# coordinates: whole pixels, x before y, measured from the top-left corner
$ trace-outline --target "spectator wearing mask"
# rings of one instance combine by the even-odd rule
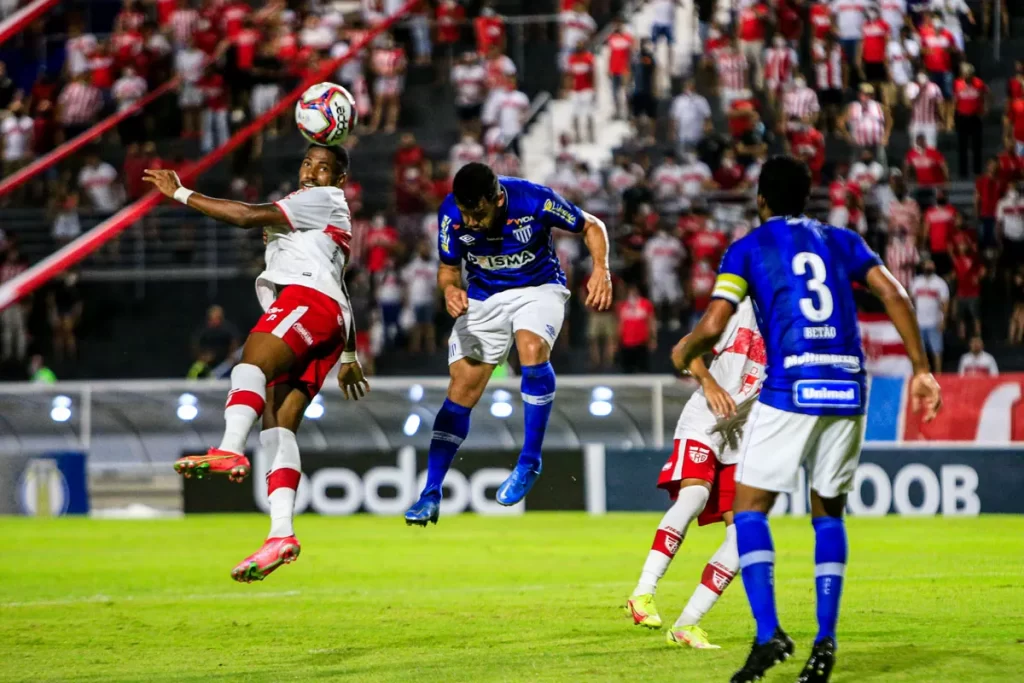
[[[972,337],[969,343],[969,351],[961,356],[958,372],[960,376],[986,376],[995,377],[999,375],[998,367],[993,356],[984,350],[983,342],[979,334]]]
[[[366,267],[371,275],[376,276],[388,263],[393,255],[397,254],[400,248],[399,232],[388,223],[386,216],[382,213],[377,213],[374,217],[364,240],[364,247],[366,251]]]
[[[936,205],[931,207],[925,212],[922,223],[923,236],[922,243],[927,244],[938,275],[945,277],[953,271],[953,240],[954,234],[961,222],[961,217],[956,208],[949,204],[948,197],[945,190],[939,190],[936,196]]]
[[[903,174],[897,168],[891,172],[889,184],[891,195],[887,201],[880,203],[880,209],[887,226],[889,233],[894,235],[901,231],[906,231],[915,241],[921,232],[921,209],[919,204],[908,191],[906,180]]]
[[[891,81],[882,85],[882,90],[888,103],[893,106],[902,105],[903,94],[915,75],[915,65],[920,60],[921,47],[916,35],[910,27],[901,25],[897,29],[896,35],[889,40],[886,50],[886,55],[888,71]]]
[[[608,72],[610,79],[616,119],[624,119],[627,104],[625,93],[630,76],[630,68],[635,42],[634,38],[627,30],[623,21],[619,16],[613,20],[613,29],[606,42],[609,51]]]
[[[402,269],[401,278],[406,288],[406,301],[413,311],[414,324],[410,333],[409,350],[414,353],[424,352],[433,355],[435,348],[435,338],[434,319],[436,303],[437,277],[437,263],[433,258],[432,244],[424,241],[419,243],[415,257]]]
[[[465,132],[459,142],[452,146],[449,153],[449,161],[450,173],[452,178],[464,165],[474,162],[481,162],[485,155],[485,149],[478,141],[475,135],[470,132]]]
[[[89,61],[97,47],[98,41],[93,34],[85,32],[82,22],[75,20],[68,26],[68,37],[65,44],[65,68],[68,78],[77,79],[81,74],[89,72]]]
[[[695,81],[690,78],[685,81],[682,92],[673,99],[670,110],[670,122],[671,132],[670,137],[675,140],[680,149],[695,147],[701,140],[706,122],[711,118],[712,113],[707,100],[696,91]]]
[[[803,75],[798,73],[795,77],[791,86],[785,90],[782,101],[782,119],[791,123],[797,120],[811,126],[816,124],[821,109],[817,93],[814,89],[809,87]]]
[[[876,7],[868,7],[865,11],[865,20],[861,28],[861,39],[857,47],[856,62],[860,78],[864,81],[872,84],[880,93],[884,102],[886,98],[881,86],[891,80],[887,64],[887,48],[891,34],[891,28],[882,18],[879,11]]]
[[[563,73],[567,70],[569,57],[576,48],[580,42],[588,43],[598,28],[596,23],[588,12],[585,4],[577,1],[570,10],[561,12],[559,16],[560,27],[560,45],[559,64]]]
[[[582,142],[580,120],[585,120],[588,133],[588,140],[592,145],[595,141],[594,132],[594,110],[596,102],[595,81],[594,55],[585,49],[585,44],[582,40],[577,43],[573,52],[568,56],[565,77],[565,86],[570,92],[573,115],[573,126],[576,143]]]
[[[742,87],[751,87],[756,90],[760,91],[764,89],[764,74],[763,61],[768,24],[773,20],[771,10],[766,3],[760,0],[752,0],[740,8],[737,16],[739,47],[749,66],[752,80]]]
[[[825,161],[825,139],[821,132],[812,125],[794,116],[790,120],[788,127],[787,144],[789,153],[805,161],[812,172],[812,183],[819,186],[822,181],[822,172]]]
[[[1003,262],[1010,271],[1024,263],[1024,196],[1020,182],[1010,186],[1005,196],[999,201],[996,209],[997,229],[998,242],[1001,247]]]
[[[920,261],[920,256],[916,246],[916,234],[901,226],[891,235],[885,250],[885,264],[904,288],[909,289],[914,278],[915,269]]]
[[[657,324],[654,306],[650,300],[642,296],[636,284],[628,284],[626,298],[616,306],[618,321],[618,345],[621,370],[628,374],[649,372],[650,367],[649,355],[657,349]]]
[[[858,99],[848,105],[840,126],[840,130],[857,150],[869,149],[881,163],[886,164],[886,151],[892,126],[892,120],[888,107],[874,99],[875,88],[866,82],[860,86]]]
[[[677,213],[681,208],[684,200],[683,187],[683,178],[684,168],[677,161],[676,154],[670,150],[665,155],[663,161],[651,172],[651,183],[658,209],[661,213]]]
[[[90,151],[78,176],[78,186],[91,205],[102,214],[110,215],[117,211],[123,204],[124,198],[124,192],[117,179],[117,172],[109,163],[101,161],[96,151]]]
[[[869,148],[861,151],[859,160],[851,166],[849,174],[849,179],[860,186],[863,193],[868,194],[881,182],[885,174],[885,169],[880,163],[876,161],[872,152]]]
[[[947,163],[941,152],[927,143],[927,137],[923,134],[918,134],[915,139],[914,145],[906,155],[905,164],[905,171],[909,177],[913,176],[921,188],[932,189],[944,184],[948,181],[949,176]]]
[[[957,252],[953,259],[953,266],[956,279],[956,309],[959,335],[960,339],[965,339],[967,334],[967,319],[971,320],[972,335],[980,337],[981,331],[980,300],[981,280],[987,271],[968,242],[960,242]]]
[[[444,56],[444,61],[441,68],[450,68],[456,44],[460,43],[461,33],[461,26],[465,19],[465,8],[459,3],[454,0],[441,0],[436,6],[435,13],[436,35],[436,42],[442,49]]]
[[[681,206],[685,208],[699,202],[700,198],[707,192],[715,189],[713,175],[708,165],[701,160],[694,152],[687,151],[683,153],[680,175],[680,190],[683,201]]]
[[[812,58],[814,66],[817,91],[824,114],[826,131],[831,133],[843,129],[840,125],[843,116],[841,109],[844,102],[844,94],[849,78],[848,72],[849,66],[834,33],[829,32],[824,41],[816,41],[812,48]]]
[[[483,120],[486,125],[494,125],[500,133],[500,141],[503,147],[507,146],[518,156],[520,152],[520,141],[519,137],[528,115],[530,102],[528,97],[524,92],[517,90],[515,80],[511,79],[506,89],[499,93],[498,97],[489,101],[493,108],[490,110],[484,109]]]
[[[196,47],[193,38],[189,38],[184,48],[176,53],[175,60],[175,71],[181,81],[178,87],[178,104],[182,111],[182,137],[187,138],[198,138],[200,129],[200,114],[204,100],[203,93],[198,84],[203,75],[207,58],[204,52]]]
[[[786,41],[782,35],[776,35],[773,39],[772,47],[765,51],[764,56],[763,82],[769,106],[775,114],[776,121],[782,109],[782,101],[784,93],[790,89],[795,74],[799,66],[799,58],[796,52]]]
[[[836,29],[830,5],[830,0],[809,0],[808,18],[810,29],[810,36],[813,42],[821,42]]]
[[[228,93],[224,77],[214,69],[212,65],[206,68],[204,73],[196,85],[203,95],[203,109],[201,113],[201,149],[204,154],[208,154],[216,148],[225,144],[230,136],[228,121]]]
[[[479,134],[481,113],[487,87],[487,71],[478,59],[475,53],[466,52],[461,55],[459,63],[453,67],[450,78],[456,92],[455,105],[461,128],[464,133],[469,132]]]
[[[118,112],[128,110],[148,92],[148,86],[146,80],[137,74],[132,67],[125,67],[120,78],[113,84],[112,93]],[[118,132],[122,145],[127,145],[142,142],[145,134],[144,117],[141,109],[118,123]]]
[[[718,92],[722,111],[728,111],[733,101],[742,98],[743,92],[748,92],[748,76],[750,68],[749,60],[740,48],[737,37],[731,36],[728,45],[720,50],[717,55],[715,61],[718,77]]]
[[[1007,191],[1008,186],[1001,176],[998,159],[993,158],[988,161],[985,173],[977,178],[975,182],[974,211],[980,222],[981,247],[986,248],[995,245],[997,211],[1001,199]]]
[[[657,100],[655,93],[655,78],[657,66],[652,41],[645,39],[641,41],[639,52],[631,70],[633,78],[633,89],[630,101],[631,113],[642,144],[653,144],[654,140],[651,128],[651,123],[656,116]]]
[[[727,191],[742,191],[746,189],[745,170],[736,160],[736,154],[735,150],[731,148],[727,148],[723,153],[721,163],[718,169],[713,172],[713,179],[720,190]]]
[[[935,10],[935,16],[941,19],[944,25],[953,37],[956,47],[960,52],[964,52],[965,44],[964,35],[960,15],[964,15],[972,25],[977,23],[969,5],[963,0],[931,0],[931,9]]]
[[[854,231],[861,235],[867,234],[867,226],[862,196],[852,192],[847,192],[843,205],[834,208],[830,211],[828,220],[829,224]]]
[[[62,89],[57,100],[58,113],[57,117],[63,128],[65,140],[71,140],[84,132],[97,122],[103,107],[103,96],[100,90],[91,83],[89,72],[83,72]]]
[[[500,51],[504,49],[506,31],[504,18],[496,13],[489,0],[485,0],[479,14],[473,21],[477,50],[478,54],[489,54],[495,47]]]
[[[953,74],[953,58],[959,51],[954,37],[944,25],[940,17],[936,16],[922,28],[920,33],[922,42],[922,59],[923,65],[931,81],[940,87],[944,101],[950,101],[952,96]],[[950,128],[952,123],[951,108],[943,104],[943,119],[946,123],[946,127]]]
[[[930,259],[923,263],[922,274],[914,278],[909,288],[909,292],[913,300],[919,326],[926,350],[931,355],[934,372],[942,372],[943,335],[949,311],[949,289],[945,280],[937,275],[935,265]]]
[[[986,110],[986,98],[988,89],[984,82],[974,74],[973,66],[964,62],[961,66],[961,77],[954,84],[955,127],[958,141],[959,171],[961,178],[968,178],[968,149],[973,154],[974,160],[973,170],[975,176],[980,175],[982,171],[983,117]]]
[[[647,280],[651,301],[659,313],[658,318],[672,331],[678,330],[680,326],[679,318],[681,311],[682,296],[679,271],[686,252],[679,238],[669,233],[662,223],[656,233],[645,244],[643,253],[647,268]]]
[[[390,33],[384,33],[379,40],[379,46],[374,49],[371,56],[372,70],[375,76],[374,89],[375,96],[372,117],[368,130],[371,134],[378,129],[383,121],[385,134],[393,134],[396,129],[400,111],[400,101],[406,68],[406,58],[403,48],[396,44]]]

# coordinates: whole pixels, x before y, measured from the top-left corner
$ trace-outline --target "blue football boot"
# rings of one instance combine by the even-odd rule
[[[421,496],[418,501],[409,508],[405,514],[406,525],[417,525],[426,527],[429,522],[436,524],[439,518],[440,504],[440,495],[436,493],[428,493],[424,492]]]
[[[528,465],[517,464],[512,472],[499,488],[496,495],[496,501],[503,506],[512,506],[523,500],[531,489],[542,472],[539,463],[535,469],[530,469]]]

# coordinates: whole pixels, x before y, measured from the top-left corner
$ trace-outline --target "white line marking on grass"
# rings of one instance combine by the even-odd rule
[[[0,603],[0,608],[39,607],[118,602],[172,602],[217,601],[267,599],[298,596],[302,593],[297,590],[288,591],[253,593],[223,593],[207,594],[120,596],[95,595],[31,601]]]

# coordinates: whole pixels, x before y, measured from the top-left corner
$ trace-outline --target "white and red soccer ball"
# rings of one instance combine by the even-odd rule
[[[328,82],[322,82],[308,88],[299,99],[295,108],[295,121],[300,132],[306,139],[315,144],[326,146],[338,145],[344,141],[355,126],[357,121],[356,105],[353,96],[342,86]]]

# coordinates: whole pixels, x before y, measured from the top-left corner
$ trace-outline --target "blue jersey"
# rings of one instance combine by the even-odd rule
[[[584,229],[585,220],[582,211],[551,189],[522,179],[499,177],[499,182],[506,199],[505,206],[498,210],[493,228],[486,231],[466,229],[453,195],[449,194],[440,207],[438,217],[439,222],[438,245],[441,263],[457,266],[465,260],[468,282],[468,297],[482,301],[494,294],[511,289],[537,286],[554,283],[565,285],[566,279],[553,245],[551,229],[556,228],[578,233]]]
[[[866,398],[866,379],[852,283],[863,282],[870,269],[883,263],[856,232],[801,218],[773,218],[732,245],[725,253],[712,297],[725,299],[737,305],[748,294],[753,300],[759,329],[765,341],[768,363],[759,401],[781,410],[812,415],[863,415]]]

